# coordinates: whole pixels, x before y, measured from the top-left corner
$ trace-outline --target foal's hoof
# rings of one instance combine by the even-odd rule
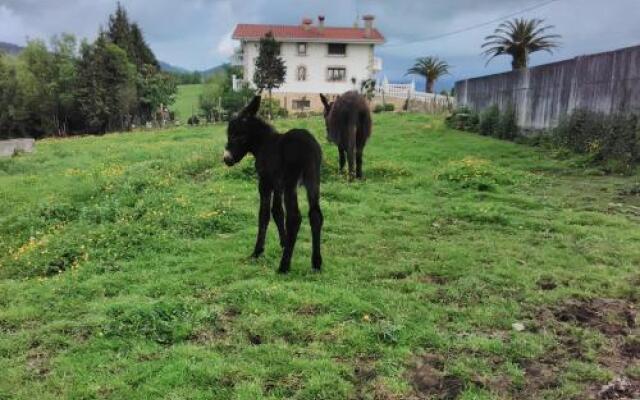
[[[277,271],[280,274],[286,274],[289,272],[290,268],[290,263],[288,263],[285,261],[281,261],[279,268]]]
[[[250,258],[255,259],[259,258],[263,255],[264,251],[265,250],[253,250],[255,251],[251,254]]]
[[[288,274],[289,270],[290,270],[289,267],[284,268],[281,266],[277,271],[278,274]]]
[[[321,272],[322,262],[322,256],[312,257],[312,268],[313,272]]]

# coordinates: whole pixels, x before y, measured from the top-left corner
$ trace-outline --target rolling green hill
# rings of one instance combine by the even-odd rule
[[[176,101],[172,106],[171,109],[176,112],[176,118],[185,123],[192,113],[199,113],[198,99],[202,91],[202,84],[195,84],[193,85],[182,85],[178,86],[178,91]]]

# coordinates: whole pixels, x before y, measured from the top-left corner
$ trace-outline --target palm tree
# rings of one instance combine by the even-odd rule
[[[551,25],[543,25],[545,20],[539,19],[519,19],[517,18],[511,21],[506,21],[499,25],[492,35],[486,37],[482,48],[486,49],[483,54],[489,58],[487,64],[495,57],[503,55],[509,55],[513,58],[512,63],[513,70],[527,67],[530,54],[539,51],[546,51],[552,54],[552,49],[556,48],[560,44],[555,40],[560,38],[560,35],[547,33],[555,27]]]
[[[427,93],[433,93],[434,84],[440,77],[449,73],[449,69],[451,68],[447,62],[441,60],[437,57],[423,57],[416,59],[415,65],[406,72],[410,74],[422,76],[426,78],[426,83],[425,88]]]

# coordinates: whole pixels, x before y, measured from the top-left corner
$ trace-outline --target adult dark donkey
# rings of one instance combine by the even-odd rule
[[[324,106],[325,123],[327,128],[328,140],[336,144],[339,150],[340,171],[344,171],[345,157],[348,164],[350,178],[354,177],[354,160],[355,162],[355,174],[356,178],[362,178],[362,163],[363,151],[367,141],[371,134],[372,128],[371,114],[365,97],[355,91],[349,91],[338,97],[334,102],[330,102],[323,94],[319,94]]]
[[[265,236],[270,218],[269,207],[279,232],[280,241],[283,251],[279,269],[280,274],[288,272],[301,221],[297,198],[297,186],[301,183],[305,187],[309,204],[309,214],[312,236],[312,266],[315,271],[321,270],[322,259],[320,249],[320,240],[323,217],[319,204],[320,188],[320,170],[322,153],[320,146],[316,140],[307,130],[293,129],[281,135],[271,126],[256,116],[260,105],[261,97],[256,95],[243,110],[228,123],[228,139],[224,154],[224,162],[229,166],[236,164],[249,152],[255,157],[255,164],[259,179],[260,206],[259,211],[259,227],[253,257],[258,257],[264,252]],[[286,223],[282,205],[283,195],[286,212]]]

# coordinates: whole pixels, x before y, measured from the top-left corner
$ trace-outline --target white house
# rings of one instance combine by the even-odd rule
[[[272,92],[288,110],[298,111],[321,110],[321,105],[318,94],[323,93],[335,96],[349,90],[360,87],[362,81],[375,78],[376,73],[382,69],[382,60],[374,56],[375,45],[385,43],[384,36],[373,26],[374,16],[368,15],[363,17],[365,27],[333,27],[325,26],[325,16],[319,16],[316,25],[311,19],[305,18],[300,25],[281,25],[241,24],[237,25],[232,37],[240,42],[240,48],[236,56],[236,63],[243,66],[244,76],[250,85],[255,69],[255,61],[258,55],[260,38],[264,37],[268,32],[272,32],[276,40],[281,43],[281,55],[287,68],[285,83],[279,88]]]

